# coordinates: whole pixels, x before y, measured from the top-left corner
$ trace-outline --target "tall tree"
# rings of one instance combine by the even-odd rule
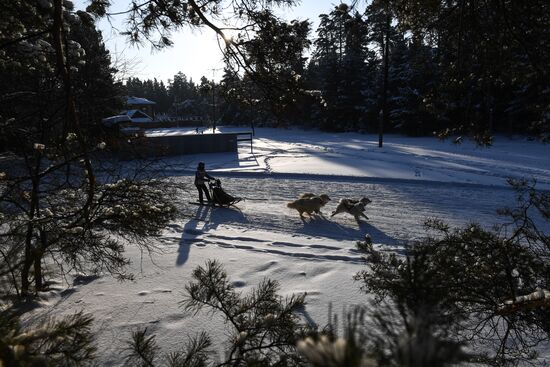
[[[341,117],[344,121],[346,130],[350,130],[355,131],[363,126],[364,120],[364,115],[368,113],[364,94],[366,89],[371,88],[368,83],[371,70],[367,66],[368,50],[368,33],[367,26],[362,17],[357,11],[344,22],[345,40],[344,53],[341,65],[341,75],[339,89]]]
[[[305,69],[305,52],[311,42],[307,39],[310,28],[309,21],[292,21],[288,23],[281,21],[268,11],[263,11],[255,15],[254,19],[259,28],[257,36],[250,40],[245,42],[244,47],[248,61],[255,71],[250,77],[255,82],[262,93],[263,107],[269,111],[275,119],[278,125],[288,122],[300,117],[300,113],[297,102],[303,92],[303,77]]]
[[[140,237],[155,233],[174,215],[174,209],[159,190],[160,182],[135,181],[109,175],[117,170],[98,158],[106,147],[99,124],[100,111],[116,108],[113,79],[109,77],[108,56],[87,14],[75,14],[71,3],[58,0],[39,2],[22,0],[1,4],[0,21],[1,37],[0,90],[0,134],[2,141],[0,175],[0,203],[2,231],[0,249],[7,270],[0,272],[0,282],[9,284],[1,289],[11,295],[27,296],[45,287],[43,268],[45,261],[60,265],[57,270],[62,273],[73,270],[97,272],[104,271],[126,277],[124,251],[121,238],[132,238],[144,246],[149,247]],[[158,200],[160,205],[151,211],[149,200]],[[142,211],[144,222],[135,217]],[[95,76],[106,78],[98,81]]]
[[[358,13],[350,14],[351,9],[345,4],[341,4],[328,14],[322,14],[315,42],[315,49],[309,66],[310,70],[310,76],[318,80],[318,86],[321,90],[323,99],[322,120],[322,128],[334,130],[356,130],[366,113],[364,96],[365,90],[369,89],[367,83],[370,76],[367,61],[369,54],[366,24]]]
[[[441,75],[441,80],[438,97],[442,102],[442,111],[445,115],[447,128],[446,133],[464,133],[474,136],[479,142],[490,143],[490,136],[493,130],[508,131],[529,131],[543,133],[548,101],[548,89],[550,78],[544,70],[550,59],[550,35],[545,30],[550,26],[550,5],[544,1],[525,3],[506,0],[501,2],[451,1],[421,1],[413,3],[395,0],[396,14],[401,27],[422,38],[424,42],[437,48]]]
[[[374,0],[368,7],[366,11],[368,22],[370,29],[371,39],[377,46],[382,59],[381,80],[381,90],[380,111],[378,123],[378,133],[379,137],[378,142],[379,147],[383,147],[383,141],[384,127],[389,125],[390,118],[388,101],[389,97],[389,80],[390,58],[391,45],[390,44],[394,30],[392,23],[393,18],[392,11],[392,5],[390,0]]]

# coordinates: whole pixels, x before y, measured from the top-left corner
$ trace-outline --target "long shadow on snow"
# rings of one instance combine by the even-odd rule
[[[195,217],[187,222],[184,226],[182,236],[179,242],[178,255],[176,262],[176,266],[183,266],[188,259],[190,250],[191,243],[196,242],[196,237],[202,234],[204,230],[204,224],[207,223],[207,219],[209,211],[209,207],[205,206],[199,206],[195,213]]]
[[[248,219],[239,208],[235,207],[225,207],[221,208],[216,206],[215,208],[211,208],[209,220],[205,225],[205,230],[209,230],[217,228],[219,224],[228,223],[240,223],[244,224],[249,223]]]
[[[358,227],[354,228],[342,225],[336,222],[317,216],[318,217],[313,217],[309,220],[303,220],[303,227],[297,229],[294,232],[309,236],[318,237],[324,237],[332,239],[353,240],[353,239],[360,240],[364,238],[365,234],[369,234],[374,243],[381,243],[390,245],[397,244],[399,241],[372,225],[372,224],[361,221]]]
[[[219,224],[226,223],[248,223],[248,219],[244,215],[238,208],[228,207],[230,208],[223,208],[207,206],[199,206],[195,213],[195,217],[187,222],[184,226],[182,236],[179,243],[178,254],[176,261],[176,266],[183,266],[188,259],[191,244],[201,240],[196,238],[201,235],[206,231],[217,228]]]

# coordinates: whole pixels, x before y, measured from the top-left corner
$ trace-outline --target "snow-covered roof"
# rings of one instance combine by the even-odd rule
[[[127,104],[130,105],[155,105],[156,103],[145,98],[132,96],[128,96],[127,99]]]
[[[135,109],[130,109],[132,110],[126,110],[121,113],[126,115],[130,118],[132,122],[152,122],[153,120],[150,116],[143,112],[143,111]]]
[[[131,122],[131,120],[129,116],[125,114],[120,114],[122,115],[118,115],[109,117],[102,119],[102,123],[106,126],[110,127],[119,123],[124,122]]]

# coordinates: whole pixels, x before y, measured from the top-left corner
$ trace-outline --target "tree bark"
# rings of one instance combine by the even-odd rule
[[[44,252],[47,247],[47,232],[43,230],[40,230],[40,245],[36,247],[33,258],[34,262],[34,267],[35,289],[38,290],[42,290],[44,286],[43,281],[41,262],[43,257]]]
[[[379,147],[383,147],[383,136],[384,126],[387,126],[389,122],[388,99],[388,85],[389,63],[389,52],[390,34],[391,18],[388,7],[389,6],[386,2],[386,27],[385,27],[383,59],[383,79],[382,102],[382,115],[379,121],[378,131],[379,135]]]
[[[26,157],[27,164],[32,173],[31,172],[32,182],[32,188],[30,200],[30,205],[28,215],[28,221],[25,242],[25,246],[23,266],[21,272],[21,295],[24,296],[28,295],[30,286],[30,272],[33,262],[33,233],[35,229],[33,220],[37,212],[38,204],[39,179],[38,174],[41,159],[38,156],[35,169],[31,167],[31,161],[30,163]]]
[[[82,209],[85,219],[89,221],[89,210],[94,198],[96,180],[86,144],[83,136],[83,132],[81,128],[72,86],[70,72],[64,47],[63,20],[63,0],[54,0],[54,14],[52,32],[53,41],[53,46],[55,50],[57,69],[62,78],[66,96],[66,122],[64,125],[64,135],[71,131],[76,133],[79,144],[83,151],[83,156],[87,180],[88,180],[87,199]]]

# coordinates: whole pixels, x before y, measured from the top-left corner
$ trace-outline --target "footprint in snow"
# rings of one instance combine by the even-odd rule
[[[154,292],[159,293],[170,293],[173,291],[170,289],[155,289]]]
[[[245,281],[239,280],[235,280],[237,281],[233,281],[233,286],[237,288],[239,288],[244,287],[247,283]]]

